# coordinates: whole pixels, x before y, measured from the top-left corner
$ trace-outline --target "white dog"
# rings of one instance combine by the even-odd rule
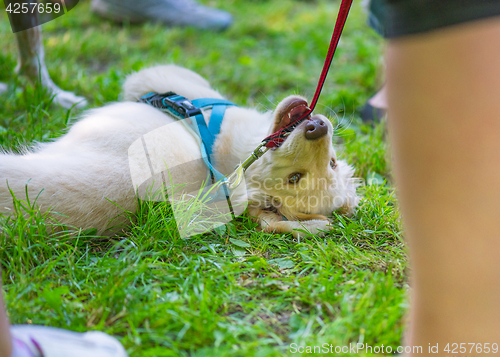
[[[18,199],[26,199],[26,188],[32,202],[37,196],[37,204],[42,211],[50,210],[63,214],[57,218],[62,223],[86,229],[95,227],[100,234],[110,232],[110,228],[127,221],[123,211],[135,212],[137,187],[133,185],[129,163],[128,150],[135,141],[155,130],[175,121],[173,117],[149,105],[135,102],[148,91],[161,93],[172,91],[189,99],[206,98],[223,98],[202,77],[186,69],[171,65],[142,70],[130,76],[124,85],[125,102],[112,104],[90,111],[64,135],[53,142],[40,144],[23,155],[7,153],[0,154],[0,212],[12,212],[13,206],[12,191]],[[304,229],[313,234],[329,229],[328,215],[339,209],[350,214],[359,202],[356,192],[357,180],[353,178],[353,169],[344,162],[337,159],[332,143],[333,126],[323,115],[315,115],[299,125],[287,138],[282,146],[265,154],[247,170],[245,183],[248,199],[248,211],[267,232],[291,232],[298,237],[297,229]],[[296,109],[305,104],[305,100],[297,95],[283,99],[274,112],[261,113],[255,110],[232,106],[227,108],[220,132],[214,143],[214,156],[217,170],[227,175],[261,143],[262,139],[289,123],[298,114]],[[164,137],[151,139],[148,143],[149,156],[162,159],[155,161],[172,168],[187,161],[195,162],[186,170],[176,173],[184,176],[185,182],[207,178],[207,169],[201,160],[200,147],[195,137],[181,125],[172,125]],[[204,112],[206,121],[210,117],[209,112]]]

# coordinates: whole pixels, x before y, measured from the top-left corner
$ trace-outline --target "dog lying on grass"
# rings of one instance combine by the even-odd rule
[[[220,94],[211,88],[208,82],[196,73],[171,64],[142,70],[128,77],[124,85],[124,102],[111,104],[102,108],[91,110],[64,135],[53,142],[38,144],[30,151],[22,155],[0,153],[0,212],[12,212],[13,206],[12,192],[18,199],[26,200],[26,191],[32,201],[36,197],[36,203],[43,212],[50,210],[64,215],[58,217],[59,222],[84,229],[96,228],[99,234],[110,234],[116,226],[127,222],[128,218],[122,211],[135,212],[137,201],[128,154],[131,145],[146,134],[175,121],[173,117],[149,105],[136,102],[140,97],[150,92],[162,93],[172,91],[191,100],[199,98],[223,98]],[[298,125],[280,147],[265,154],[246,171],[245,180],[249,214],[256,219],[262,229],[271,232],[290,232],[298,236],[297,228],[316,234],[329,228],[328,216],[337,209],[348,214],[353,212],[359,200],[356,194],[357,180],[352,177],[354,170],[343,161],[337,159],[332,143],[333,127],[327,118],[318,114]],[[227,108],[220,132],[214,143],[214,157],[217,169],[226,176],[259,145],[263,138],[285,126],[302,114],[307,102],[300,96],[289,96],[279,103],[274,112],[261,113],[255,110],[233,106]],[[148,142],[149,155],[154,156],[168,168],[172,168],[189,159],[194,163],[189,170],[179,171],[184,182],[203,181],[207,176],[207,168],[200,159],[200,147],[194,136],[181,124],[165,132],[165,136]],[[206,121],[210,116],[208,110],[204,113]]]

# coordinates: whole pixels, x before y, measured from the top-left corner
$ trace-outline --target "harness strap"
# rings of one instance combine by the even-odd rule
[[[202,108],[212,106],[212,111],[208,126],[207,126],[203,116],[201,121],[196,117],[202,139],[206,147],[209,158],[213,152],[213,146],[215,141],[215,137],[219,134],[221,126],[227,106],[235,106],[235,104],[227,100],[223,99],[205,98],[192,100],[191,102],[195,107]]]
[[[197,107],[205,107],[217,105],[237,105],[225,99],[209,98],[198,98],[200,99],[195,99],[191,101],[192,104]]]
[[[213,153],[213,146],[217,135],[219,134],[222,122],[227,106],[233,106],[237,105],[225,99],[209,98],[202,98],[191,101],[184,97],[172,92],[162,94],[151,92],[141,97],[139,101],[151,105],[180,119],[194,118],[196,120],[184,121],[195,133],[201,139],[200,146],[202,158],[205,164],[208,168],[213,181],[225,180],[225,176],[217,170],[213,165],[211,157]],[[208,126],[200,109],[212,106],[212,111]]]

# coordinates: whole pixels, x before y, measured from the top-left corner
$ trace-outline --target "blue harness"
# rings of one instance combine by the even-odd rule
[[[201,138],[201,153],[204,163],[209,169],[212,180],[216,182],[221,180],[225,180],[225,176],[214,168],[211,157],[216,136],[219,134],[222,122],[227,106],[235,106],[237,105],[225,99],[206,98],[196,99],[191,101],[184,97],[173,92],[169,92],[162,94],[151,92],[141,97],[139,101],[153,106],[154,107],[171,114],[178,119],[194,118],[189,125]],[[213,107],[208,126],[206,123],[200,108]]]

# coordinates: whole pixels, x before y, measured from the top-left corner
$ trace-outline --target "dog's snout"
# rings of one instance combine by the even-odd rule
[[[305,127],[305,136],[307,140],[315,140],[320,138],[327,134],[328,130],[328,128],[325,122],[321,119],[312,119],[307,121],[307,123]]]

